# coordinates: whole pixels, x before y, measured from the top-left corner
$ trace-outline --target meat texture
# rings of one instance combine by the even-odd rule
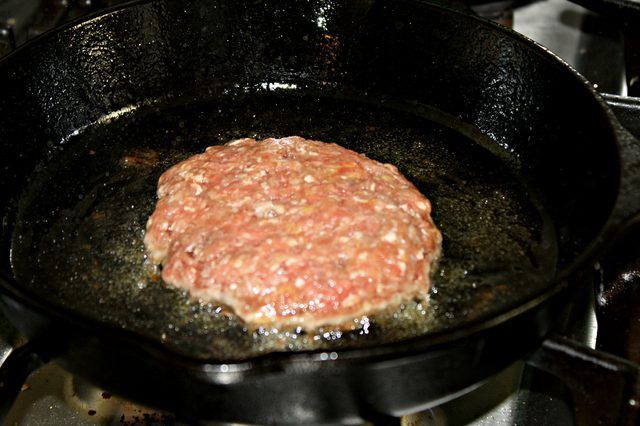
[[[358,318],[417,297],[424,298],[429,290],[429,275],[440,252],[442,238],[430,216],[431,204],[393,165],[382,164],[338,145],[295,137],[278,139],[238,139],[221,146],[212,146],[167,170],[159,179],[157,207],[148,222],[144,241],[151,261],[163,264],[162,276],[165,282],[188,290],[192,296],[225,304],[250,326],[315,328],[322,326],[350,328]]]

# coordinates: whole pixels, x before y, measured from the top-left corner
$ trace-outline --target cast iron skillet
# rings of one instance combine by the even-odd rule
[[[576,286],[571,281],[640,208],[640,199],[632,190],[639,183],[638,152],[589,83],[539,46],[510,31],[465,14],[417,1],[275,1],[267,5],[230,1],[159,1],[140,1],[43,36],[0,63],[0,168],[2,221],[0,279],[5,312],[44,359],[53,359],[115,392],[173,412],[184,418],[260,423],[356,422],[375,413],[397,415],[432,406],[463,392],[539,346]],[[153,209],[155,180],[164,168],[190,154],[236,137],[284,136],[294,134],[339,143],[382,161],[393,163],[433,201],[435,221],[444,233],[444,253],[427,307],[413,301],[399,311],[362,320],[350,333],[322,330],[315,335],[288,330],[249,330],[213,304],[198,303],[159,282],[145,259],[141,240],[145,219]]]

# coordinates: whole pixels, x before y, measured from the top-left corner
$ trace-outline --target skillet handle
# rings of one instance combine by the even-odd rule
[[[0,314],[0,424],[4,424],[5,419],[28,376],[43,364],[41,360],[32,349],[32,344],[23,336],[8,322],[4,316]]]
[[[528,364],[558,377],[568,386],[574,402],[576,421],[577,426],[592,425],[636,425],[640,419],[640,366],[627,360],[605,352],[597,351],[563,336],[553,335],[545,340],[540,348],[527,360]]]

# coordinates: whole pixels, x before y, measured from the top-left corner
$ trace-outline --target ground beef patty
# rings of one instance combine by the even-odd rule
[[[295,137],[278,139],[238,139],[221,146],[214,146],[172,167],[160,177],[157,192],[159,201],[147,224],[145,242],[151,261],[163,264],[162,277],[166,282],[188,290],[192,296],[225,304],[250,326],[316,328],[320,326],[350,327],[358,317],[397,305],[411,298],[425,296],[429,288],[429,274],[440,252],[441,235],[430,218],[431,203],[391,165],[379,163],[338,145]]]

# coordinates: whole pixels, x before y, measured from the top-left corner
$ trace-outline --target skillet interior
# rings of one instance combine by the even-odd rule
[[[153,337],[182,354],[217,359],[240,359],[272,351],[369,346],[441,330],[502,311],[540,290],[554,277],[556,256],[555,238],[534,197],[504,161],[480,145],[490,143],[480,132],[467,128],[470,139],[456,130],[466,127],[452,120],[438,124],[434,119],[447,119],[425,110],[421,116],[386,107],[374,102],[318,97],[291,89],[274,92],[257,92],[189,106],[165,106],[132,113],[89,128],[67,142],[66,149],[41,168],[44,172],[34,175],[20,202],[13,246],[13,265],[18,281],[41,296],[84,315]],[[430,303],[412,301],[401,309],[359,320],[351,333],[322,328],[315,334],[286,329],[278,330],[247,330],[244,325],[215,303],[200,303],[160,281],[158,269],[144,263],[143,229],[156,201],[155,188],[159,174],[174,163],[211,145],[242,137],[286,136],[294,134],[335,142],[385,162],[393,163],[433,201],[434,219],[444,234],[444,254],[434,275]]]
[[[584,84],[559,65],[504,33],[472,20],[464,25],[427,7],[417,15],[415,3],[335,2],[321,1],[295,5],[246,6],[223,2],[194,1],[179,7],[160,1],[117,12],[43,40],[38,49],[27,49],[5,62],[0,72],[6,95],[0,101],[3,146],[9,154],[2,178],[17,189],[4,200],[3,248],[7,254],[13,237],[13,266],[4,258],[4,276],[51,302],[154,337],[190,356],[224,359],[252,356],[259,350],[298,349],[367,345],[459,326],[508,311],[553,285],[556,257],[562,270],[599,230],[611,208],[617,180],[616,156],[605,114]],[[406,307],[407,319],[391,334],[383,327],[388,318],[379,318],[362,338],[363,327],[350,336],[286,337],[283,341],[245,334],[238,326],[225,321],[222,329],[211,307],[185,303],[184,296],[144,279],[141,238],[144,221],[153,208],[155,182],[160,172],[173,162],[208,145],[243,136],[280,136],[294,134],[332,141],[396,165],[434,202],[435,219],[445,234],[445,256],[434,284],[438,292],[424,318],[416,305]],[[143,156],[138,166],[122,167],[120,160],[127,155]],[[592,193],[603,194],[599,205],[592,204]],[[558,233],[554,239],[549,223],[554,223]]]

